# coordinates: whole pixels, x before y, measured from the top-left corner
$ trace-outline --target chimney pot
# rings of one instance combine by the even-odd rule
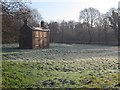
[[[46,27],[44,25],[44,21],[41,21],[41,27],[45,28],[43,27]]]

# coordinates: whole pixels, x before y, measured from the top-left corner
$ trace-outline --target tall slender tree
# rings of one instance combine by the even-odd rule
[[[97,9],[93,8],[90,7],[90,8],[85,9],[80,12],[79,20],[81,23],[85,22],[83,23],[88,23],[88,27],[87,25],[88,29],[89,35],[89,43],[93,42],[92,41],[92,31],[91,33],[93,26],[94,26],[96,21],[97,21],[100,16],[100,13]]]

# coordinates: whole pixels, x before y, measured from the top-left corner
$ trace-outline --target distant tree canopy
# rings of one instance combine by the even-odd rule
[[[67,22],[63,20],[60,24],[60,22],[51,22],[49,23],[49,27],[51,31],[51,42],[68,43],[97,43],[106,44],[117,45],[118,43],[116,36],[117,34],[118,36],[118,32],[115,32],[119,30],[115,28],[118,28],[118,21],[120,21],[116,18],[118,18],[117,13],[117,9],[115,9],[111,8],[108,13],[102,14],[99,11],[99,10],[90,7],[90,8],[85,9],[80,12],[79,21],[80,22],[70,21]]]
[[[87,28],[88,26],[89,38],[89,42],[87,43],[91,43],[92,42],[92,38],[91,31],[93,27],[94,24],[95,26],[96,21],[98,21],[100,17],[100,13],[97,9],[93,8],[89,7],[91,8],[85,9],[82,11],[80,13],[79,19],[81,23],[88,23]]]
[[[0,2],[2,6],[2,14],[4,15],[8,14],[9,15],[14,15],[16,11],[22,7],[23,7],[27,6],[22,2],[15,2],[11,0],[1,0]]]

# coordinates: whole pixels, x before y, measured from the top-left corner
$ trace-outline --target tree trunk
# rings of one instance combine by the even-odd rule
[[[105,29],[104,27],[105,31],[105,44],[107,44],[108,43],[107,38],[107,27],[105,23]]]
[[[100,27],[98,27],[98,33],[97,42],[100,43]]]
[[[118,46],[120,46],[120,16],[118,16]]]
[[[91,44],[92,40],[91,31],[88,26],[89,39],[88,43]]]

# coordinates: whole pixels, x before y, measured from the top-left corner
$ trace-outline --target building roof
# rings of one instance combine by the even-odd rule
[[[20,30],[25,30],[23,29],[27,30],[29,27],[29,30],[36,31],[46,31],[46,32],[51,30],[43,27],[31,27],[27,25],[24,24],[23,27],[22,26]]]
[[[32,27],[32,30],[35,31],[50,31],[50,29],[48,29],[40,27]]]

